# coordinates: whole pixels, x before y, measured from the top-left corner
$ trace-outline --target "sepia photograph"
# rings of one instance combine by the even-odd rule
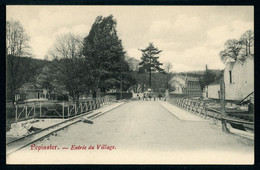
[[[6,157],[6,164],[133,164],[194,165],[198,164],[253,165],[255,160],[254,101],[254,6],[180,6],[156,6],[150,5],[134,6],[106,5],[6,5]]]

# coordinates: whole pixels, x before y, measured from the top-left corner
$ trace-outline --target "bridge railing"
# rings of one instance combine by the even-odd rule
[[[221,107],[220,106],[219,104],[206,101],[195,101],[190,99],[182,98],[172,98],[174,99],[169,99],[170,103],[171,103],[176,106],[181,108],[206,119],[212,119],[213,122],[217,124],[218,122],[218,120],[225,119],[229,122],[234,122],[243,124],[247,124],[254,125],[254,115],[252,114],[244,113],[247,111],[241,111],[240,115],[239,113],[234,115],[232,112],[233,111],[227,112],[227,117],[222,117],[221,111],[217,109]],[[242,115],[247,118],[246,119],[242,119],[234,116],[240,116]]]
[[[81,100],[78,102],[71,102],[65,101],[61,102],[57,101],[46,101],[32,102],[28,102],[21,104],[16,104],[15,107],[15,122],[35,118],[61,118],[63,119],[71,117],[97,109],[115,102],[115,99],[111,98],[98,98],[100,99],[86,100]]]

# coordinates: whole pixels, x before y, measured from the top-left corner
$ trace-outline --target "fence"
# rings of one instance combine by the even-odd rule
[[[224,118],[221,114],[221,111],[217,109],[220,106],[216,103],[212,103],[207,101],[194,100],[182,98],[175,98],[173,99],[169,99],[169,102],[175,105],[188,111],[192,112],[192,113],[205,118],[207,119],[212,118],[213,122],[217,124],[218,122],[218,120],[225,119],[229,122],[233,122],[241,124],[254,125],[254,115],[246,114],[242,114],[247,119],[241,119],[234,116],[235,115],[231,113],[227,113],[228,116]],[[241,116],[241,115],[241,111],[239,115],[238,113],[237,116]],[[229,116],[229,115],[233,115],[234,117]]]
[[[104,98],[97,99],[91,100],[81,100],[78,102],[71,102],[65,101],[61,102],[53,101],[30,102],[22,104],[16,104],[15,107],[16,111],[15,112],[15,122],[16,122],[33,118],[60,118],[64,119],[67,118],[97,109],[106,105],[110,104],[115,101],[115,99],[110,97],[106,97]]]

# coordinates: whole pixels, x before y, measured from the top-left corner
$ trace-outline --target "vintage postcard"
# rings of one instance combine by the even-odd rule
[[[13,164],[183,164],[254,164],[254,6],[89,6],[11,5],[7,5],[6,10],[6,150],[6,164]]]

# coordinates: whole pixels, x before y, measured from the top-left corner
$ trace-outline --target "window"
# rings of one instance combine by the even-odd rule
[[[229,73],[230,83],[232,83],[232,71],[229,71]]]

